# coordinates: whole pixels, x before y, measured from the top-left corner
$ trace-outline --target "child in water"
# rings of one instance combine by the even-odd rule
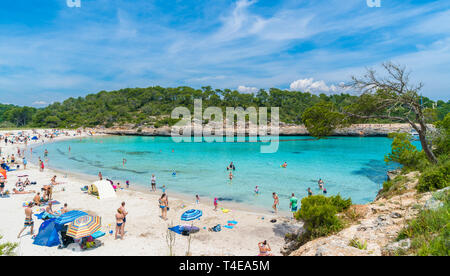
[[[258,184],[255,188],[255,190],[254,190],[256,195],[260,194],[259,193],[259,188]]]
[[[164,184],[162,187],[162,193],[165,194],[166,192],[166,187]]]

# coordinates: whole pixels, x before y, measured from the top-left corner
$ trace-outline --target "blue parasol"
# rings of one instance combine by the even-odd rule
[[[192,209],[185,212],[181,215],[181,220],[186,221],[192,221],[198,219],[202,216],[202,211],[200,210]]]

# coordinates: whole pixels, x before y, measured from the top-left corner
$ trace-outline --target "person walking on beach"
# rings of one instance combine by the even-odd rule
[[[218,205],[218,198],[216,198],[218,197],[214,198],[214,211],[217,211]]]
[[[294,193],[292,193],[292,195],[290,199],[290,207],[292,214],[293,212],[293,217],[295,217],[295,213],[297,212],[298,204],[298,199],[296,198]]]
[[[118,237],[118,235],[120,235],[122,240],[123,240],[123,222],[124,216],[122,213],[121,208],[117,209],[117,212],[115,216],[116,220],[116,224],[115,239],[119,238]]]
[[[100,171],[98,174],[99,180],[102,180],[103,179],[102,174]]]
[[[199,195],[196,195],[196,204],[200,204],[200,199]]]
[[[121,211],[123,215],[123,236],[125,233],[126,217],[128,214],[128,213],[125,208],[125,202],[122,202],[120,207],[119,208]]]
[[[152,174],[151,181],[151,189],[152,191],[156,191],[156,178],[154,174]]]
[[[25,209],[25,218],[24,227],[19,233],[17,237],[19,239],[22,233],[27,227],[31,227],[30,230],[30,234],[33,235],[34,233],[34,222],[32,217],[33,213],[32,208],[34,205],[34,203],[30,203]]]
[[[26,158],[24,156],[23,158],[23,162],[24,170],[26,170],[27,162]]]
[[[167,212],[169,208],[168,203],[168,199],[166,194],[164,192],[159,200],[159,206],[161,209],[161,216],[163,220],[167,220]]]
[[[273,194],[274,203],[272,207],[273,208],[275,213],[277,213],[277,205],[279,204],[279,200],[278,196],[274,191]]]
[[[45,168],[44,163],[44,161],[41,160],[40,163],[40,171],[43,172],[44,170],[44,166]]]

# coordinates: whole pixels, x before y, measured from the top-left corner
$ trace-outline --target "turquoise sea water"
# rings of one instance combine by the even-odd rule
[[[198,194],[202,197],[212,198],[217,197],[224,201],[231,201],[270,209],[272,204],[272,192],[277,192],[280,197],[280,209],[288,210],[290,194],[294,192],[298,198],[305,197],[310,186],[314,194],[321,193],[317,184],[319,178],[323,179],[329,195],[340,194],[345,197],[351,197],[354,203],[360,204],[372,201],[385,180],[387,171],[396,165],[387,166],[383,160],[384,155],[390,151],[391,139],[379,137],[334,137],[317,141],[309,137],[280,137],[279,151],[272,154],[260,154],[261,143],[174,143],[170,137],[144,137],[110,136],[68,140],[44,145],[33,149],[33,159],[42,158],[44,149],[48,150],[49,167],[94,175],[101,171],[104,176],[124,184],[127,179],[134,185],[140,185],[149,189],[151,174],[155,174],[157,178],[157,187],[166,186],[167,190],[194,196]],[[231,183],[226,168],[231,160],[235,163],[236,169]],[[254,195],[255,185],[259,185],[260,195]],[[289,167],[281,169],[280,165],[286,161]],[[126,166],[122,164],[124,157],[127,161]],[[175,169],[176,176],[171,175]]]

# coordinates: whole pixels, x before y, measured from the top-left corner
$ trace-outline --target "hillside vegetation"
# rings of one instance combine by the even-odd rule
[[[188,87],[166,88],[157,86],[145,88],[130,88],[107,92],[103,91],[83,97],[70,98],[62,102],[56,102],[44,108],[22,107],[11,105],[0,105],[0,127],[6,128],[21,127],[47,127],[76,128],[82,126],[92,127],[102,125],[107,127],[118,124],[130,123],[138,126],[143,125],[161,125],[174,123],[166,118],[175,107],[183,106],[193,110],[194,99],[203,99],[203,109],[210,106],[227,107],[268,107],[270,113],[270,107],[280,107],[280,118],[281,122],[301,124],[304,111],[310,107],[322,102],[328,103],[339,109],[354,103],[358,97],[347,94],[338,94],[329,96],[324,94],[318,95],[272,88],[268,91],[261,89],[258,93],[252,94],[241,93],[227,89],[213,89],[208,86],[201,89],[195,89]],[[429,108],[436,107],[431,120],[441,120],[450,110],[450,102],[439,101],[435,103],[424,96],[423,105]],[[382,120],[371,120],[371,122],[385,122]]]

